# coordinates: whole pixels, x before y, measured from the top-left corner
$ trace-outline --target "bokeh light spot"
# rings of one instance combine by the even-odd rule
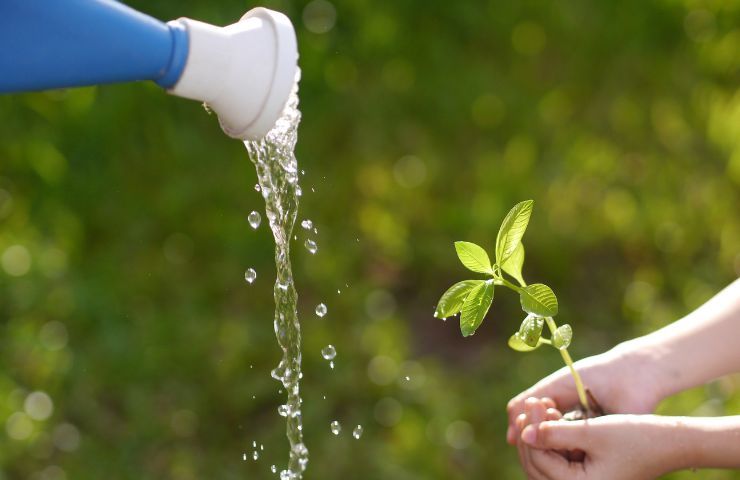
[[[9,275],[18,277],[27,274],[30,269],[32,261],[31,256],[27,248],[22,245],[12,245],[3,252],[0,262],[3,268]]]
[[[306,29],[313,33],[321,34],[329,32],[334,26],[336,21],[336,10],[333,4],[326,0],[313,0],[304,7],[303,14],[303,21]]]
[[[30,418],[24,412],[15,412],[8,417],[6,424],[6,431],[9,437],[15,440],[24,440],[30,437],[33,432],[33,424]]]
[[[420,186],[425,180],[427,176],[427,168],[425,162],[418,157],[410,154],[399,159],[394,166],[393,172],[396,182],[401,186],[405,188],[412,188]]]
[[[397,379],[398,373],[398,365],[396,361],[389,357],[380,355],[373,358],[368,365],[368,376],[373,383],[383,386],[389,385]]]
[[[46,393],[42,391],[34,391],[27,396],[24,402],[24,410],[28,416],[35,420],[42,421],[47,419],[53,414],[53,402],[50,396]]]
[[[69,423],[62,423],[54,429],[52,437],[54,445],[60,450],[67,452],[72,452],[78,449],[80,442],[80,434],[78,429],[73,425]]]
[[[464,449],[470,446],[474,440],[474,431],[472,426],[467,422],[459,420],[449,424],[445,432],[445,437],[449,446],[456,449]]]
[[[68,333],[65,325],[61,322],[54,320],[43,325],[39,333],[39,340],[43,346],[49,350],[54,351],[61,350],[67,345],[68,339]]]

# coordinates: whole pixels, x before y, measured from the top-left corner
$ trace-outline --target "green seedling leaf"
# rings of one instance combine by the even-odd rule
[[[532,347],[526,344],[521,338],[517,332],[509,338],[508,343],[509,347],[516,351],[523,352],[529,352],[535,350],[541,346],[544,342],[539,341],[536,346]]]
[[[528,315],[521,324],[518,334],[519,338],[527,345],[530,347],[536,347],[541,336],[544,324],[544,319],[533,315]]]
[[[556,349],[562,350],[568,348],[571,342],[572,338],[572,327],[568,324],[564,324],[557,328],[552,337],[552,344]]]
[[[532,211],[534,200],[526,200],[515,205],[508,213],[502,223],[497,236],[496,245],[496,260],[499,265],[503,265],[514,252],[521,240],[526,230]]]
[[[476,287],[484,283],[484,280],[466,280],[457,283],[452,286],[443,294],[438,303],[434,314],[436,318],[444,319],[450,316],[455,315],[461,311],[465,300],[471,291]]]
[[[470,270],[479,273],[492,274],[493,270],[488,256],[485,250],[481,247],[471,242],[457,241],[455,244],[455,248],[458,256],[463,265]]]
[[[512,254],[501,266],[501,267],[505,272],[513,277],[522,286],[526,285],[522,275],[522,269],[525,257],[525,252],[522,243],[520,242]]]
[[[473,335],[482,322],[492,303],[494,292],[494,284],[492,280],[488,280],[473,288],[465,300],[462,309],[460,320],[460,326],[462,334],[465,337]]]
[[[552,317],[556,315],[558,311],[558,304],[556,296],[550,288],[543,284],[533,284],[520,289],[520,301],[523,310],[527,313],[543,317]]]

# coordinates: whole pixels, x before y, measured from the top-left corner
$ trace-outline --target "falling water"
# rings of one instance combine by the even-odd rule
[[[265,200],[267,217],[275,242],[275,257],[277,276],[274,288],[275,310],[274,327],[278,342],[283,352],[282,359],[271,375],[282,383],[287,393],[287,402],[279,408],[279,413],[286,418],[290,452],[288,468],[280,473],[280,479],[301,479],[308,461],[308,451],[303,442],[301,403],[299,384],[301,377],[301,333],[297,313],[297,293],[294,285],[289,254],[291,234],[296,220],[300,192],[297,163],[294,153],[300,116],[296,84],[281,117],[271,131],[260,141],[244,141],[251,160],[256,168],[261,194]]]

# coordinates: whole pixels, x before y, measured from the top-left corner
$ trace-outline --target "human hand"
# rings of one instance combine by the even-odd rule
[[[517,419],[518,428],[523,430],[517,443],[521,464],[530,480],[644,480],[652,479],[680,467],[679,449],[674,445],[676,422],[667,417],[648,415],[610,415],[584,421],[558,421],[561,413],[551,407],[551,400],[530,398],[525,401],[525,413],[520,414]],[[583,462],[574,462],[567,460],[567,451],[586,450],[586,456]]]
[[[620,345],[607,352],[578,361],[574,365],[584,382],[605,411],[609,413],[627,413],[638,414],[651,413],[662,398],[662,390],[661,381],[655,366],[652,349],[641,347],[639,342],[631,341]],[[509,421],[506,440],[514,446],[522,431],[516,425],[517,417],[525,411],[525,399],[532,397],[550,399],[554,402],[551,406],[565,412],[577,406],[579,402],[575,384],[566,366],[540,381],[532,387],[513,398],[507,406]]]

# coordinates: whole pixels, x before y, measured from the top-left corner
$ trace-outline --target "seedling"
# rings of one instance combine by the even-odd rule
[[[526,200],[514,206],[505,217],[498,232],[495,249],[495,261],[492,265],[486,250],[476,244],[462,241],[455,242],[455,249],[462,264],[471,271],[485,275],[487,279],[466,280],[456,283],[443,294],[436,308],[435,317],[443,319],[460,313],[460,326],[463,337],[472,336],[480,326],[492,304],[495,287],[503,286],[516,292],[519,296],[522,309],[527,315],[520,327],[508,340],[509,347],[520,352],[530,352],[546,344],[558,350],[574,379],[583,415],[591,416],[603,413],[595,400],[589,403],[590,392],[585,389],[579,373],[575,369],[568,350],[573,334],[572,327],[566,323],[558,327],[553,318],[558,314],[558,301],[551,288],[541,283],[527,285],[522,274],[525,252],[522,242],[533,208],[533,200]],[[542,336],[545,323],[551,334],[550,339]],[[512,278],[516,284],[505,278],[504,273]]]

